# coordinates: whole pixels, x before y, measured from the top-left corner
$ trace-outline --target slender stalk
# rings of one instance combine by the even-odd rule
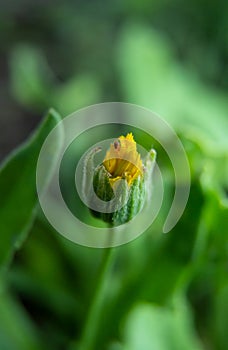
[[[80,343],[77,350],[94,350],[95,348],[96,337],[99,331],[100,319],[102,312],[104,301],[106,297],[109,284],[109,279],[112,266],[114,253],[116,249],[114,248],[104,248],[104,254],[98,279],[97,288],[95,292],[94,298],[90,307],[89,312],[82,335]]]

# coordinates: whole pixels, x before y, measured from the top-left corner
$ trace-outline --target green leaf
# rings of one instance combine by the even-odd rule
[[[38,48],[23,44],[16,46],[12,51],[10,60],[11,88],[12,92],[16,99],[23,105],[41,111],[51,105],[55,108],[60,111],[62,115],[66,115],[86,106],[97,102],[101,97],[101,89],[99,79],[93,73],[86,73],[74,74],[71,78],[64,82],[60,83],[54,73],[49,66],[46,58],[42,51]]]
[[[151,109],[155,112],[160,114],[164,118],[177,130],[191,136],[191,138],[198,140],[207,149],[214,153],[227,151],[228,143],[227,133],[226,131],[228,126],[227,117],[227,96],[224,94],[203,84],[193,72],[184,68],[176,61],[172,48],[171,43],[158,33],[145,25],[130,24],[126,26],[121,34],[117,52],[117,61],[121,79],[124,96],[127,101],[138,104]]]
[[[221,350],[223,349],[227,349],[228,345],[227,329],[228,319],[228,285],[226,282],[226,285],[222,288],[219,291],[215,298],[215,314],[213,318],[214,318],[215,322],[214,327],[216,332],[217,348],[217,349]],[[227,274],[226,277],[227,279]]]
[[[81,108],[89,105],[95,103],[101,99],[101,89],[100,84],[96,76],[91,74],[83,73],[79,75],[75,75],[70,79],[65,82],[53,87],[52,92],[52,102],[55,107],[60,111],[63,116],[67,115]]]
[[[36,329],[23,308],[19,304],[17,301],[12,298],[9,293],[1,293],[0,302],[0,350],[9,350],[13,349],[22,350],[35,350],[42,349],[41,343],[39,339],[39,335]]]
[[[43,110],[43,108],[47,108],[50,104],[50,92],[52,89],[54,81],[54,77],[52,72],[47,63],[45,58],[40,50],[34,47],[29,46],[25,45],[19,45],[12,51],[10,63],[11,81],[11,85],[12,91],[17,100],[22,104],[28,106],[35,107],[39,110]]]
[[[47,136],[52,129],[61,119],[57,112],[51,109],[46,117],[38,129],[29,139],[29,140],[11,154],[5,161],[0,170],[0,196],[1,200],[0,211],[0,267],[5,263],[9,262],[15,250],[19,248],[26,237],[28,231],[33,222],[36,212],[38,200],[36,189],[36,167],[37,161],[41,147]],[[50,178],[58,153],[58,150],[61,144],[61,135],[59,132],[59,137],[55,140],[55,144],[50,145],[49,151],[50,165],[43,183],[44,188]]]
[[[195,334],[188,308],[184,303],[179,303],[173,308],[158,307],[158,306],[151,304],[142,304],[137,306],[133,309],[128,317],[125,330],[125,345],[124,349],[129,350],[184,350],[198,350],[202,348]]]

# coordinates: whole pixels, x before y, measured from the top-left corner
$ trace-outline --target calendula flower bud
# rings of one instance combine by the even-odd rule
[[[84,166],[84,177],[83,181],[84,190],[84,194],[94,215],[114,226],[120,225],[129,221],[141,210],[149,193],[152,171],[156,156],[155,150],[151,150],[146,157],[144,164],[137,150],[137,146],[131,132],[125,136],[121,136],[111,144],[101,165],[94,169],[93,164],[93,155],[101,149],[95,149],[90,152],[86,158]]]

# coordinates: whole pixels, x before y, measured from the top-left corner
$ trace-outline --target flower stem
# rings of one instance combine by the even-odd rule
[[[97,284],[97,288],[95,292],[94,298],[90,307],[88,315],[82,335],[78,350],[91,350],[95,349],[96,337],[99,331],[100,319],[102,312],[104,302],[107,295],[107,291],[109,284],[109,278],[112,266],[113,260],[113,254],[116,249],[112,248],[104,248],[104,254],[99,275]]]

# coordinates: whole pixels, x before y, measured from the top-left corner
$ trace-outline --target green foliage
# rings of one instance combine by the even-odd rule
[[[0,183],[1,199],[0,222],[1,241],[0,248],[0,262],[1,266],[11,259],[12,255],[16,249],[18,249],[26,238],[33,222],[37,207],[38,200],[36,190],[36,166],[40,150],[43,143],[48,134],[52,129],[61,119],[57,112],[50,110],[43,122],[31,138],[9,156],[3,164],[0,170]],[[49,154],[50,158],[50,167],[47,171],[46,182],[49,179],[56,159],[56,151],[61,144],[60,139],[50,146]],[[47,183],[43,183],[44,188]]]
[[[39,334],[36,329],[32,323],[29,319],[22,306],[16,300],[6,293],[2,294],[1,292],[0,305],[0,348],[6,350],[16,349],[21,350],[37,350],[42,349],[41,343],[39,339]]]
[[[123,349],[140,350],[140,349],[149,350],[180,350],[184,349],[189,350],[202,350],[203,348],[200,344],[199,340],[197,339],[187,305],[179,300],[177,305],[172,308],[164,307],[159,307],[155,305],[145,304],[134,307],[128,317],[125,328],[124,335],[126,345],[123,346]]]
[[[18,45],[13,51],[11,55],[10,68],[11,66],[11,88],[14,95],[21,104],[37,110],[42,111],[51,105],[65,115],[72,113],[76,110],[90,104],[94,103],[99,99],[100,93],[100,88],[98,80],[95,75],[87,74],[74,75],[65,82],[61,84],[56,78],[43,54],[37,48],[24,45]]]
[[[149,26],[132,24],[126,26],[121,34],[117,52],[117,64],[122,82],[123,94],[128,101],[150,108],[166,118],[166,119],[176,130],[181,132],[188,136],[192,139],[199,140],[206,149],[214,152],[214,147],[216,147],[216,153],[220,150],[227,151],[228,144],[227,133],[227,101],[226,94],[215,89],[208,87],[201,83],[193,71],[185,69],[175,62],[173,53],[170,47],[170,42],[154,31]],[[173,101],[179,101],[175,104]]]
[[[187,7],[185,1],[120,1],[103,3],[101,8],[98,1],[74,3],[66,0],[63,4],[15,2],[13,7],[2,3],[0,17],[1,63],[1,85],[5,91],[1,99],[2,113],[1,141],[12,147],[15,135],[23,129],[30,130],[36,117],[53,105],[63,116],[90,104],[113,100],[139,104],[158,113],[172,125],[184,145],[190,164],[192,179],[190,197],[182,218],[170,233],[163,235],[161,231],[174,190],[171,167],[166,154],[159,144],[144,133],[136,129],[136,141],[149,149],[153,146],[157,151],[157,160],[164,176],[165,200],[158,218],[146,232],[136,240],[115,250],[115,261],[105,287],[99,319],[95,327],[94,350],[176,350],[227,349],[228,299],[227,261],[228,255],[228,183],[227,92],[228,72],[226,68],[227,56],[227,1],[193,0]],[[103,251],[78,246],[63,238],[50,226],[39,208],[36,190],[36,165],[40,149],[48,133],[62,119],[52,108],[29,140],[11,153],[2,164],[0,174],[0,350],[78,349],[99,279]],[[72,144],[68,154],[62,163],[64,180],[61,189],[73,212],[93,225],[95,221],[73,192],[75,166],[81,155],[99,139],[119,136],[119,129],[102,127],[97,131],[92,129],[79,137],[78,144]],[[50,166],[45,177],[44,189],[50,180],[62,141],[62,133],[50,150]],[[22,118],[19,127],[14,127],[15,118]],[[5,133],[5,125],[10,125],[11,134]],[[9,82],[5,64],[9,60]]]
[[[22,45],[15,48],[12,53],[10,65],[11,67],[12,89],[13,92],[17,98],[22,104],[28,105],[39,108],[43,106],[46,108],[50,107],[48,93],[52,87],[54,82],[54,78],[52,73],[45,60],[42,54],[39,50],[25,45]]]

